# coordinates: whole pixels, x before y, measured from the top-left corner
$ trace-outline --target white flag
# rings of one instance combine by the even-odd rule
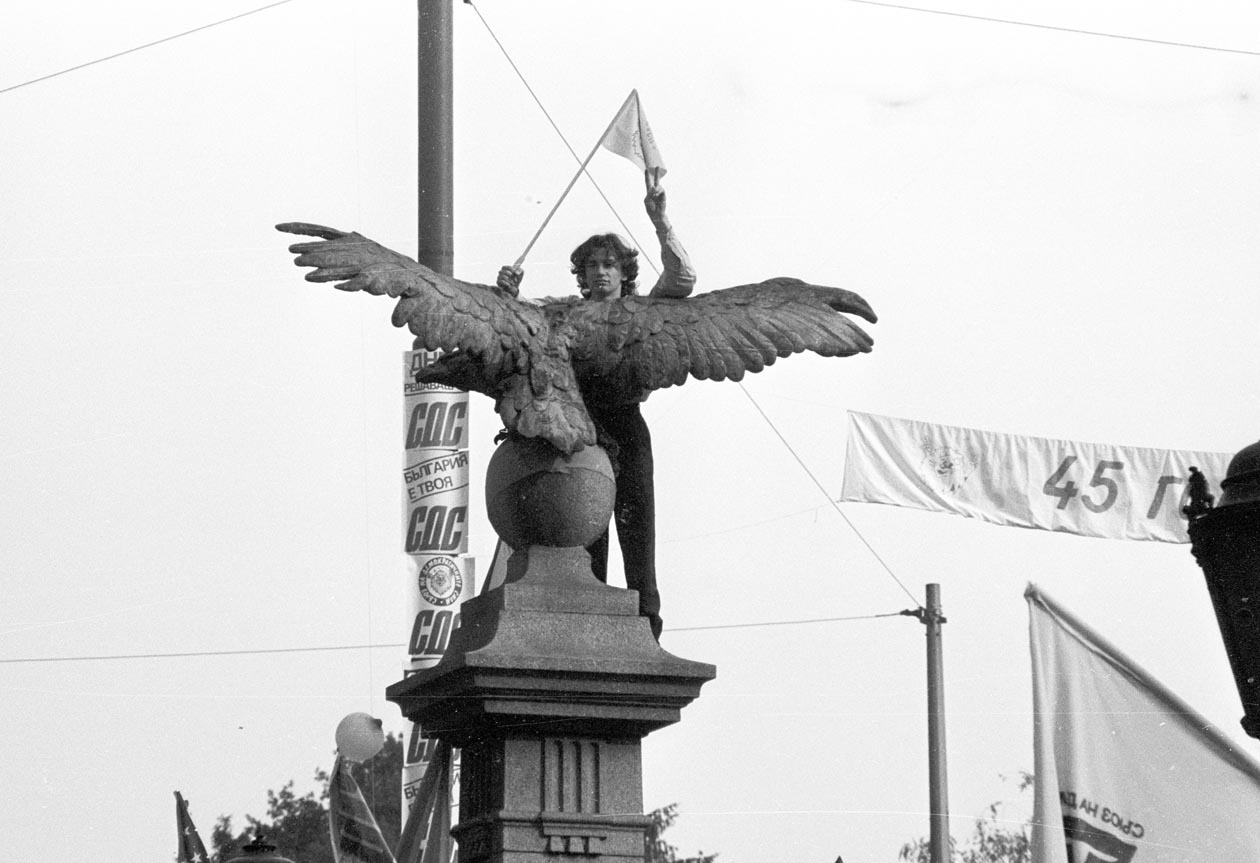
[[[962,515],[1004,525],[1060,531],[1096,537],[1188,543],[1185,519],[1181,515],[1191,465],[1200,469],[1217,495],[1232,454],[1098,444],[1000,433],[849,411],[848,438],[841,500],[895,505]]]
[[[1034,699],[1035,795],[1032,837],[1033,863],[1180,863],[1260,860],[1260,765],[1237,748],[1207,720],[1031,584],[1025,594],[1029,606]]]
[[[641,170],[652,171],[657,180],[667,172],[639,99],[637,91],[633,89],[600,142],[603,147],[634,162]]]

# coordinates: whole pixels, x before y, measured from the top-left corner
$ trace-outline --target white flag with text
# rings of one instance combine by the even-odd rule
[[[1216,495],[1232,455],[1225,453],[1168,450],[1081,442],[999,433],[849,411],[847,450],[841,500],[894,505],[963,515],[1003,525],[1050,530],[1097,537],[1186,543],[1189,539],[1181,512],[1191,465],[1202,471]]]
[[[1119,651],[1031,584],[1025,594],[1029,607],[1034,701],[1035,795],[1032,837],[1033,863],[1180,863],[1260,860],[1260,765],[1237,747],[1216,728]]]
[[[657,180],[667,172],[636,90],[632,90],[612,123],[601,140],[601,146],[633,162],[642,170],[653,172]]]

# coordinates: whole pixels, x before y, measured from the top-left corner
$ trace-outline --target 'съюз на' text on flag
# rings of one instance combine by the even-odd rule
[[[1034,813],[1032,835],[1033,863],[1187,863],[1191,861],[1260,861],[1260,766],[1205,719],[1118,650],[1031,584],[1025,594],[1029,606],[1034,705]]]

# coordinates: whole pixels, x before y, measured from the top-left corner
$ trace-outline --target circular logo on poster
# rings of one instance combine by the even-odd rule
[[[447,606],[456,602],[462,591],[462,576],[458,564],[449,557],[436,557],[426,562],[419,571],[418,584],[420,592],[425,601],[436,606]]]

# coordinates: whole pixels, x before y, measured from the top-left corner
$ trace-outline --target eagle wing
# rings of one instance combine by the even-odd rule
[[[513,373],[522,364],[523,356],[546,324],[540,308],[524,303],[489,286],[461,281],[437,272],[400,253],[391,250],[359,234],[307,223],[285,223],[275,226],[282,232],[321,238],[317,241],[292,244],[288,250],[297,255],[295,265],[315,268],[304,277],[311,282],[336,282],[335,287],[345,291],[357,291],[398,298],[391,320],[396,327],[406,326],[416,337],[417,347],[447,352],[464,351],[477,356],[489,375]]]
[[[824,356],[847,356],[871,351],[873,339],[847,315],[853,314],[875,323],[876,315],[864,298],[848,290],[809,284],[795,278],[775,278],[764,282],[719,290],[683,299],[627,297],[612,302],[580,304],[569,315],[575,330],[572,352],[578,379],[588,402],[593,398],[621,401],[632,400],[645,392],[684,383],[688,376],[703,380],[739,380],[748,372],[758,372],[779,358],[808,350]]]
[[[416,346],[445,354],[417,378],[481,392],[496,399],[496,409],[507,427],[528,437],[542,437],[566,453],[595,442],[595,430],[586,411],[568,356],[568,340],[558,337],[544,307],[522,302],[492,287],[448,277],[359,234],[307,223],[285,223],[275,226],[282,232],[320,238],[290,245],[296,265],[315,268],[304,277],[311,282],[335,282],[335,288],[398,298],[391,320],[396,327],[406,326],[416,337]]]

